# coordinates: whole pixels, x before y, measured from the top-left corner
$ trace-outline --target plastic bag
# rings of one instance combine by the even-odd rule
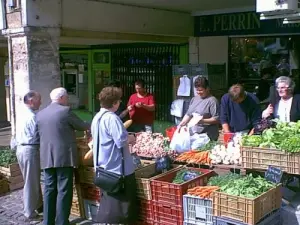
[[[177,92],[177,96],[186,96],[186,97],[190,96],[191,88],[191,82],[187,75],[184,75],[184,76],[180,78],[180,82]]]
[[[196,149],[200,148],[204,146],[210,142],[210,139],[206,133],[203,133],[201,134],[196,133],[190,137],[191,147],[191,149],[195,150]]]
[[[182,128],[177,128],[173,136],[172,140],[170,144],[170,148],[175,151],[179,153],[186,152],[184,151],[189,151],[191,148],[190,136],[189,129],[186,127],[180,127]]]

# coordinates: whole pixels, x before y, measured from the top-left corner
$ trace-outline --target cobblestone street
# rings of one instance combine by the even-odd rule
[[[0,196],[0,224],[3,225],[11,225],[15,224],[22,225],[27,225],[31,224],[42,225],[42,222],[34,221],[28,222],[22,213],[23,208],[22,193],[23,193],[21,188],[20,190],[15,191],[2,196]],[[85,220],[72,216],[71,215],[70,219],[71,225],[75,224],[86,225],[97,224],[90,221]]]

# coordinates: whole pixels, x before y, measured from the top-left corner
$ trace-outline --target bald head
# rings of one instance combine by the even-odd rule
[[[33,110],[38,110],[41,104],[41,95],[37,92],[33,90],[30,91],[26,94],[25,94],[23,99],[24,103],[25,104],[30,108]]]
[[[62,105],[67,105],[68,103],[68,96],[67,92],[65,88],[59,87],[60,88],[56,88],[51,91],[50,96],[52,102],[54,102],[58,103]]]

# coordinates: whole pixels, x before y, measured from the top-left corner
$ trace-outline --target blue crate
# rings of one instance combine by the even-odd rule
[[[184,64],[182,65],[174,65],[172,66],[173,74],[173,75],[177,76],[175,75],[190,75],[191,73],[191,66],[188,64]]]
[[[260,222],[255,225],[282,225],[281,211],[280,210],[276,210],[262,219],[261,222]],[[219,217],[213,217],[213,225],[250,225],[239,221],[237,221],[229,218]]]
[[[207,64],[203,63],[201,64],[195,64],[191,65],[191,74],[192,76],[203,75],[207,75],[208,73],[208,71]]]

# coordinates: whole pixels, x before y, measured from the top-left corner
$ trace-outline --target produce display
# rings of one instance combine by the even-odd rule
[[[214,177],[210,178],[208,185],[214,185],[220,187],[220,191],[225,193],[231,195],[249,198],[255,198],[262,194],[263,193],[275,187],[275,184],[272,183],[266,180],[265,178],[261,177],[253,177],[251,173],[250,175],[242,176],[230,175],[226,175],[222,178]]]
[[[190,195],[197,196],[203,198],[209,198],[211,196],[212,192],[213,192],[220,189],[218,186],[198,186],[191,189],[188,189],[187,193]]]
[[[181,184],[188,181],[193,179],[201,175],[201,172],[196,171],[187,169],[183,169],[177,172],[175,177],[172,182],[172,183],[177,184]]]
[[[256,147],[276,149],[284,151],[293,153],[300,152],[300,121],[287,123],[288,122],[282,122],[277,120],[276,127],[264,130],[261,135],[245,136],[242,139],[242,145],[245,146]]]
[[[240,161],[242,160],[241,158],[240,145],[238,144],[234,144],[233,142],[229,142],[227,148],[223,145],[218,145],[216,146],[212,149],[209,157],[210,157],[212,165],[213,164],[218,164],[222,163],[227,165],[232,164],[239,165],[243,162]]]
[[[209,156],[209,151],[202,151],[193,150],[180,154],[175,160],[179,162],[185,162],[189,164],[193,164],[191,163],[198,164],[210,164],[211,162],[211,160]]]
[[[169,149],[169,145],[168,138],[165,138],[161,133],[157,133],[141,132],[142,133],[138,133],[136,138],[136,142],[132,147],[132,153],[136,153],[138,156],[150,158],[155,158],[164,156],[169,155],[174,156],[175,152]]]
[[[17,162],[16,152],[13,150],[7,149],[3,149],[5,150],[0,150],[0,166],[7,167],[11,164]]]

